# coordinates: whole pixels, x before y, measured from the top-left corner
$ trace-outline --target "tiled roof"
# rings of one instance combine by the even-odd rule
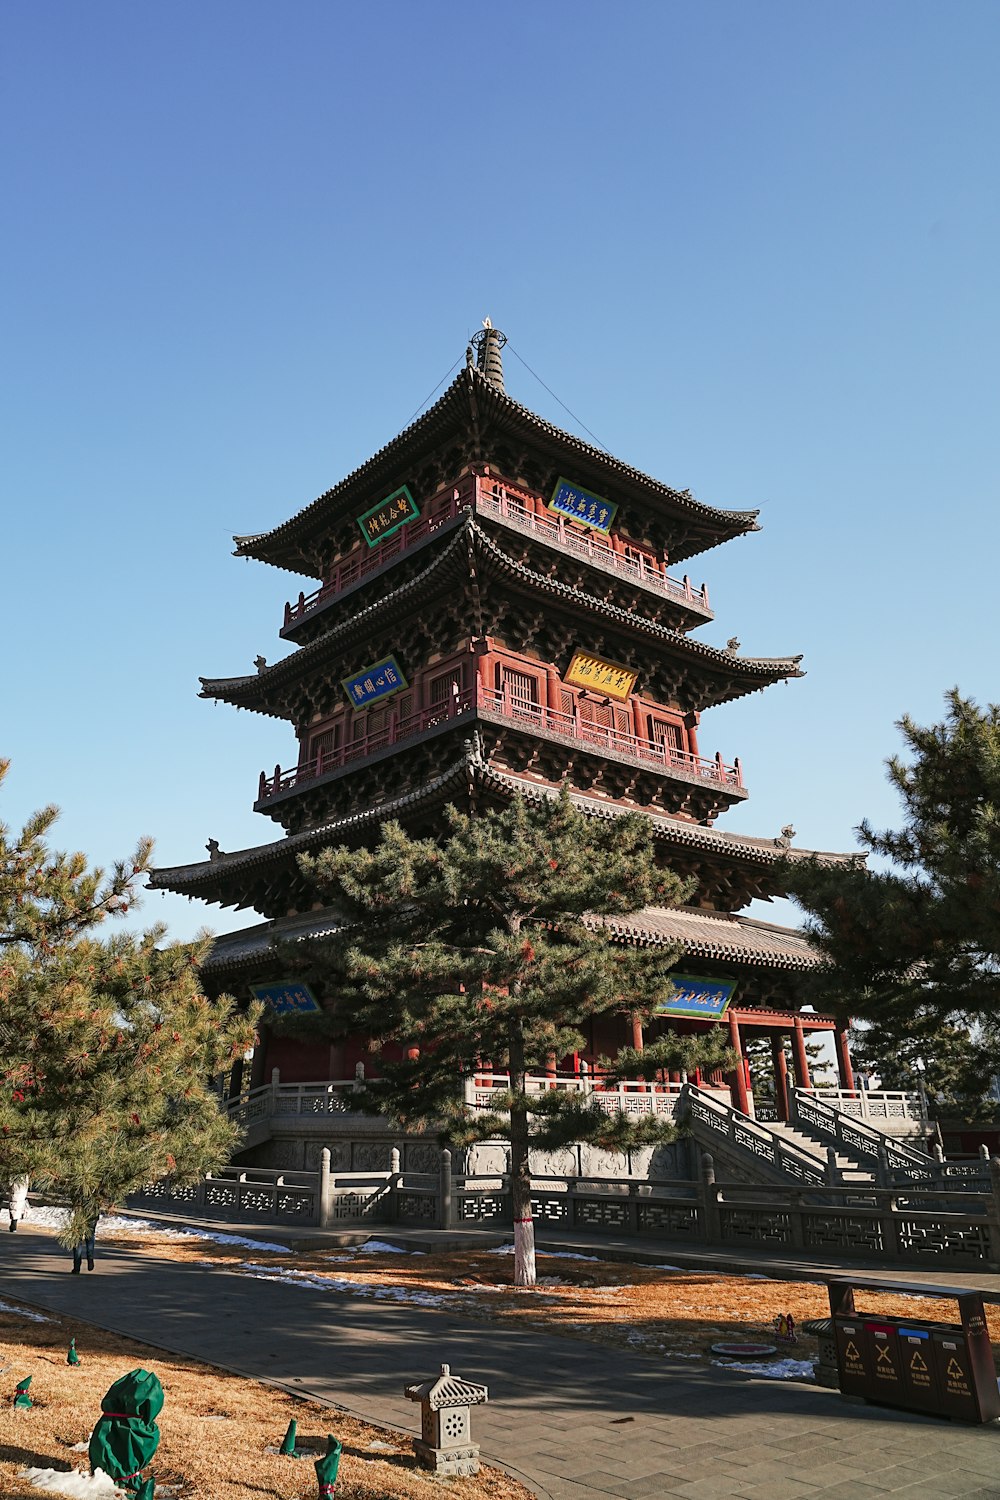
[[[188,885],[212,880],[214,876],[280,862],[291,857],[325,847],[343,838],[357,828],[363,828],[389,820],[415,805],[436,798],[466,779],[469,759],[464,757],[439,775],[416,789],[318,827],[263,844],[231,852],[220,852],[215,858],[177,867],[156,868],[150,872],[149,889],[184,890]]]
[[[330,936],[338,930],[340,923],[335,913],[329,907],[323,911],[263,923],[220,936],[215,940],[209,957],[204,967],[211,972],[253,963],[268,954],[278,940],[289,941],[316,939]]]
[[[251,556],[300,572],[302,563],[291,558],[299,538],[306,536],[317,521],[359,492],[382,472],[392,469],[395,473],[410,447],[473,421],[472,408],[477,406],[476,423],[479,427],[483,412],[491,408],[500,426],[524,429],[528,426],[542,437],[583,458],[588,466],[644,493],[647,500],[703,525],[706,531],[719,532],[718,541],[757,529],[758,510],[740,511],[720,510],[697,501],[688,491],[678,491],[551,424],[501,391],[475,368],[464,368],[432,407],[348,476],[285,522],[267,531],[234,537],[237,556]],[[697,547],[676,554],[677,561],[705,549]]]
[[[219,854],[214,858],[176,867],[160,867],[150,873],[149,888],[190,892],[197,887],[208,896],[217,882],[288,861],[300,854],[312,852],[348,838],[357,829],[371,828],[422,804],[442,800],[462,790],[472,777],[481,788],[516,792],[535,802],[558,796],[556,789],[526,780],[484,764],[472,742],[466,753],[438,776],[407,793],[320,826],[256,846]],[[780,838],[766,838],[729,832],[661,814],[646,812],[655,839],[669,846],[691,849],[743,864],[770,866],[786,857],[795,862],[815,857],[824,863],[850,863],[862,855],[791,848]],[[573,803],[587,814],[607,818],[622,816],[633,809],[571,792]]]
[[[680,943],[690,957],[797,970],[810,970],[820,963],[821,957],[801,932],[737,915],[684,908],[648,908],[621,918],[593,919],[592,926],[603,926],[624,939],[644,944]]]
[[[682,943],[686,957],[800,971],[815,968],[821,959],[801,932],[739,916],[689,909],[649,908],[622,918],[591,919],[589,926],[606,928],[617,939],[644,944]],[[267,956],[277,940],[298,941],[325,938],[338,930],[338,916],[332,908],[264,923],[218,937],[205,968],[215,972],[252,964]]]

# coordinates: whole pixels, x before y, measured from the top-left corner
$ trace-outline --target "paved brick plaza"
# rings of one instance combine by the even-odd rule
[[[446,1359],[457,1372],[490,1384],[491,1404],[474,1415],[484,1458],[505,1464],[545,1500],[591,1500],[598,1496],[674,1496],[700,1500],[788,1500],[815,1495],[825,1500],[863,1500],[869,1496],[1000,1498],[1000,1430],[968,1428],[842,1402],[838,1395],[807,1385],[754,1380],[505,1327],[493,1329],[425,1309],[324,1293],[156,1259],[139,1248],[103,1252],[98,1273],[81,1281],[67,1275],[67,1261],[50,1236],[22,1232],[0,1258],[0,1291],[104,1326],[289,1387],[412,1432],[414,1411],[401,1394],[406,1382],[425,1377]]]

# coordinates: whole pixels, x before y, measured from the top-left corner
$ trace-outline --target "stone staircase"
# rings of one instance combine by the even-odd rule
[[[813,1091],[795,1089],[792,1100],[792,1122],[758,1122],[702,1090],[689,1085],[686,1104],[693,1137],[698,1147],[711,1153],[719,1168],[749,1182],[809,1186],[842,1186],[847,1189],[894,1186],[897,1182],[932,1182],[941,1170],[932,1158],[909,1142],[840,1110]]]
[[[770,1122],[768,1128],[780,1139],[791,1142],[801,1151],[813,1157],[820,1172],[840,1183],[855,1185],[862,1184],[872,1186],[876,1185],[876,1171],[862,1165],[855,1156],[828,1145],[799,1126],[788,1122]]]

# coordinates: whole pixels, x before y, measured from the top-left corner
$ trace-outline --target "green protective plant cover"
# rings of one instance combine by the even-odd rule
[[[155,1482],[153,1476],[149,1476],[144,1480],[140,1481],[138,1487],[135,1491],[134,1500],[154,1500],[155,1488]]]
[[[342,1443],[331,1435],[327,1435],[327,1453],[315,1461],[315,1466],[320,1500],[325,1500],[334,1493],[334,1489],[337,1479],[342,1451]]]
[[[80,1362],[75,1344],[75,1338],[72,1338],[67,1355],[67,1364],[71,1366],[78,1366]]]
[[[152,1458],[158,1446],[161,1435],[154,1419],[163,1407],[163,1389],[156,1375],[140,1368],[128,1373],[113,1384],[102,1400],[102,1415],[95,1426],[89,1445],[89,1455],[92,1471],[99,1467],[113,1480],[119,1481],[135,1477]]]
[[[32,1377],[29,1376],[17,1383],[15,1390],[14,1403],[14,1407],[27,1408],[32,1407],[32,1401],[28,1391],[31,1384]]]
[[[297,1419],[292,1419],[289,1423],[286,1432],[279,1449],[280,1455],[296,1457]]]

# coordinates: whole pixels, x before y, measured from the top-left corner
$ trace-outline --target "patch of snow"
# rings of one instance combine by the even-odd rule
[[[401,1451],[396,1444],[389,1443],[376,1439],[368,1444],[368,1451],[380,1451],[396,1453]]]
[[[376,1239],[366,1241],[361,1245],[354,1248],[356,1253],[383,1253],[406,1254],[424,1254],[424,1252],[410,1250],[407,1246],[396,1245]]]
[[[666,1353],[669,1358],[678,1359],[701,1359],[701,1354],[669,1349]]]
[[[667,1263],[661,1263],[652,1266],[651,1269],[656,1269],[673,1272],[681,1272],[687,1269]]]
[[[540,1251],[536,1251],[536,1257],[555,1258],[585,1262],[600,1263],[601,1257],[591,1256],[569,1252]],[[514,1255],[514,1247],[511,1243],[491,1248],[483,1253],[499,1255]]]
[[[16,1306],[0,1299],[0,1312],[7,1313],[38,1323],[53,1323],[57,1320],[24,1307]]]
[[[358,1296],[368,1296],[376,1300],[388,1300],[428,1307],[446,1306],[450,1299],[447,1295],[424,1292],[409,1288],[381,1285],[333,1277],[319,1276],[296,1270],[265,1266],[249,1262],[242,1262],[240,1268],[242,1272],[254,1278],[281,1282],[320,1291],[342,1293]]]
[[[125,1496],[127,1492],[117,1486],[105,1472],[98,1468],[92,1475],[73,1470],[61,1472],[51,1468],[32,1468],[21,1470],[19,1476],[40,1490],[71,1497],[75,1500],[114,1500]]]
[[[140,1235],[157,1234],[172,1238],[194,1238],[258,1251],[287,1254],[291,1253],[291,1247],[270,1241],[265,1242],[226,1232],[190,1227],[182,1227],[151,1219],[115,1214],[101,1215],[98,1225],[98,1236],[131,1233]],[[69,1218],[68,1209],[48,1205],[40,1205],[32,1209],[31,1221],[33,1226],[62,1229]]]
[[[743,1362],[714,1359],[711,1364],[730,1371],[755,1375],[772,1379],[812,1379],[816,1370],[812,1361],[804,1361],[787,1358],[766,1362]]]
[[[769,1276],[762,1273],[744,1273],[744,1279],[752,1279],[756,1280],[769,1281],[773,1279]],[[721,1273],[713,1273],[717,1275]]]

